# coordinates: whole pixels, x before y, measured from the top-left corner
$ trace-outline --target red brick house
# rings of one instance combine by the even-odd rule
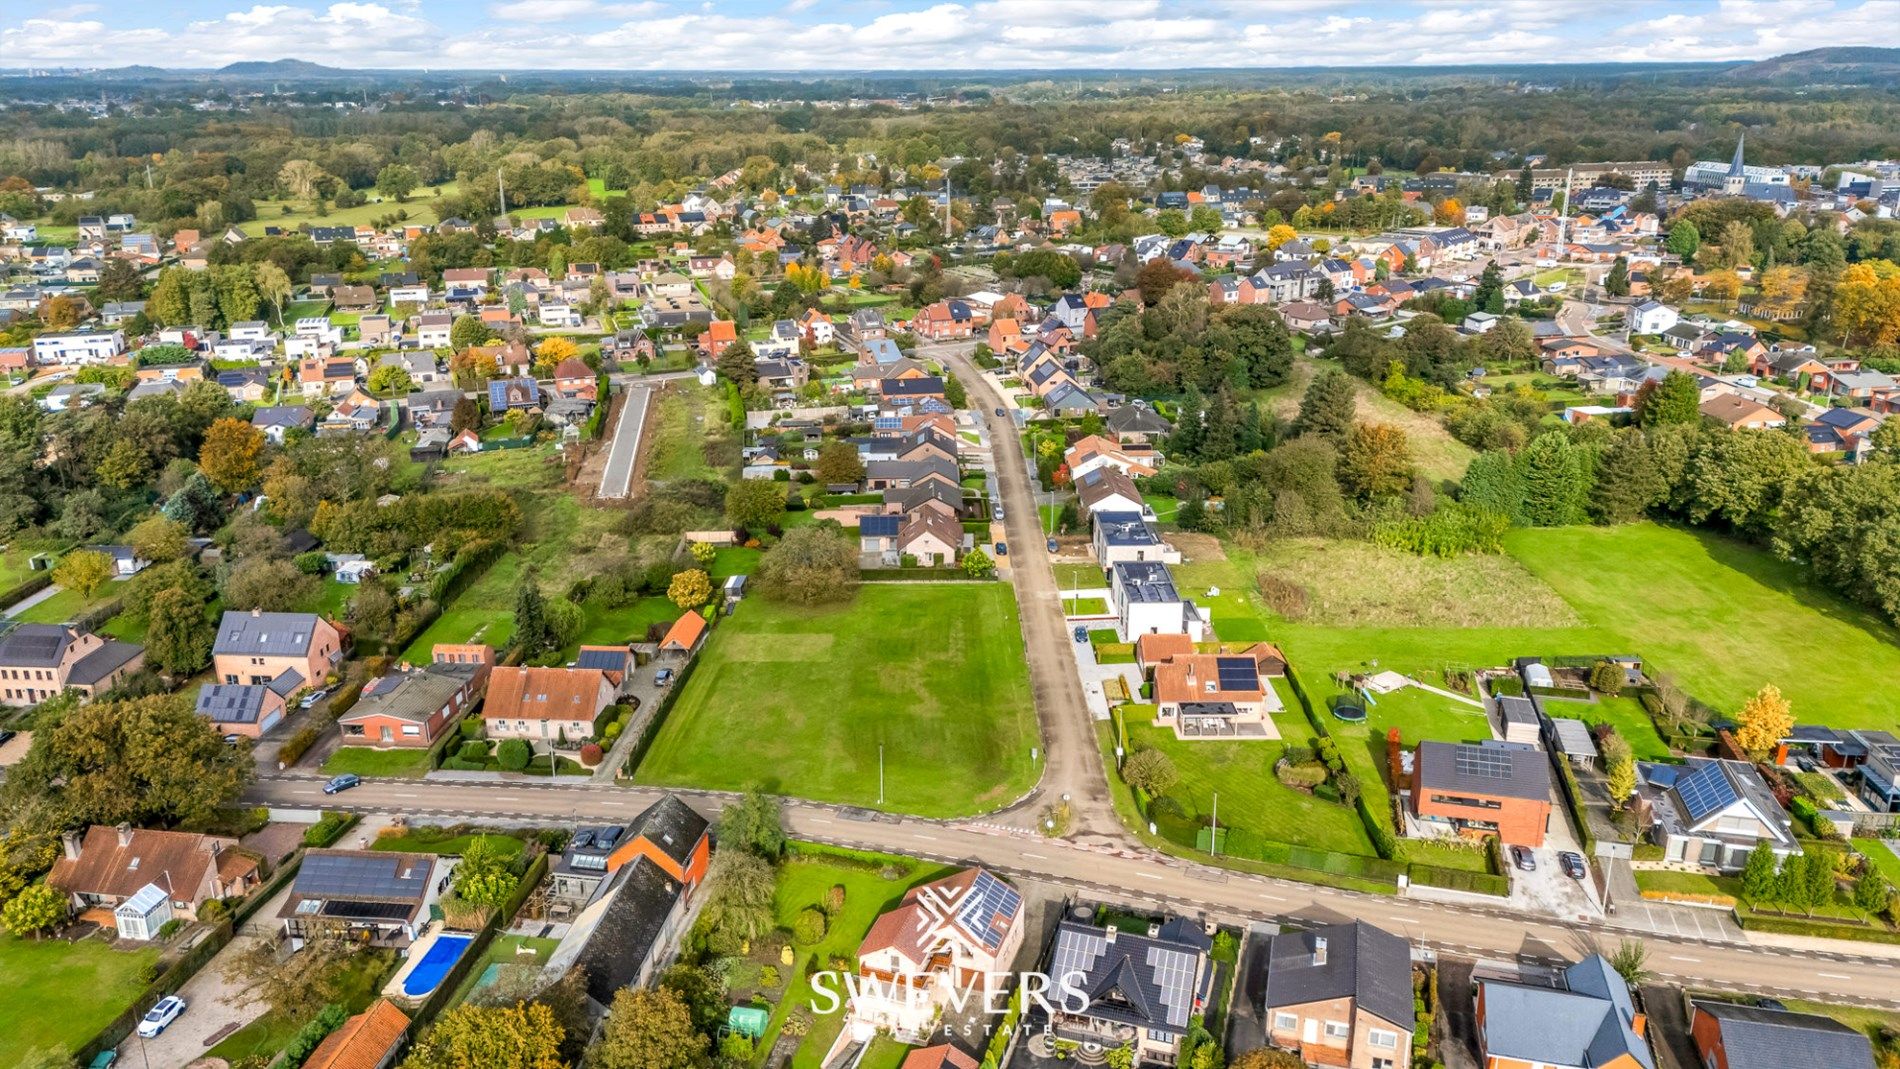
[[[1412,793],[1413,810],[1421,820],[1443,824],[1458,834],[1495,834],[1507,845],[1535,848],[1543,844],[1551,812],[1551,772],[1547,755],[1540,750],[1491,745],[1471,745],[1428,741],[1420,743],[1415,754]]]

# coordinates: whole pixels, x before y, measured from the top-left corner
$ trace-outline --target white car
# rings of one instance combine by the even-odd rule
[[[187,1001],[176,995],[168,995],[155,1004],[141,1020],[137,1028],[137,1034],[144,1038],[155,1038],[186,1009]]]

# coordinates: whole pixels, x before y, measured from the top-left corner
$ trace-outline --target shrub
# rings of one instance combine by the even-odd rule
[[[824,938],[828,925],[827,919],[823,911],[813,907],[807,907],[799,912],[794,920],[793,931],[794,941],[799,944],[809,946],[817,944]]]
[[[624,721],[616,720],[607,725],[603,731],[603,738],[610,742],[618,737],[622,732],[624,728]]]
[[[846,903],[846,889],[842,884],[833,886],[827,891],[826,902],[826,909],[828,913],[835,915],[842,910]]]
[[[463,739],[479,739],[482,735],[483,723],[480,719],[469,717],[462,720],[457,727]]]
[[[1608,660],[1598,660],[1593,667],[1589,679],[1589,687],[1607,696],[1616,696],[1621,694],[1626,678],[1626,672],[1620,665]]]
[[[278,759],[282,766],[287,767],[295,765],[319,739],[320,733],[314,724],[306,724],[283,743],[279,750]]]
[[[1285,785],[1311,790],[1324,783],[1328,775],[1325,767],[1316,763],[1293,764],[1288,762],[1283,762],[1275,767],[1276,777]]]
[[[580,751],[580,760],[583,766],[590,768],[597,767],[600,763],[604,756],[601,746],[591,742],[583,745]]]
[[[496,760],[501,770],[517,772],[526,769],[533,756],[531,746],[523,739],[508,739],[501,742],[497,748]]]
[[[489,745],[486,741],[478,739],[468,739],[462,743],[456,756],[466,762],[473,762],[479,765],[485,762],[489,752]]]
[[[1310,610],[1310,595],[1302,585],[1278,575],[1263,572],[1259,577],[1257,585],[1265,603],[1273,612],[1287,620],[1298,620],[1304,618]]]

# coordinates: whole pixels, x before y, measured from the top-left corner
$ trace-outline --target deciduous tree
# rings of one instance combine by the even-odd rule
[[[668,598],[682,610],[696,610],[707,603],[712,597],[712,588],[710,578],[704,570],[693,568],[676,573],[669,583]]]
[[[674,991],[664,988],[646,989],[623,989],[616,994],[600,1038],[590,1053],[589,1064],[597,1069],[697,1069],[710,1064],[709,1038],[694,1028],[690,1007]]]
[[[826,441],[820,448],[814,471],[819,482],[825,485],[856,485],[864,479],[865,467],[858,449],[847,442],[834,438]]]
[[[1130,785],[1151,796],[1161,796],[1179,780],[1179,774],[1177,768],[1165,752],[1156,748],[1141,748],[1127,758],[1123,765],[1122,772],[1123,779]]]
[[[88,600],[116,573],[116,567],[111,558],[104,553],[92,550],[76,550],[63,557],[53,570],[52,577],[54,583],[63,588],[73,590]]]
[[[1414,471],[1408,438],[1402,429],[1393,425],[1359,423],[1354,425],[1341,449],[1337,472],[1340,485],[1348,493],[1366,501],[1403,493],[1409,488]]]
[[[1795,725],[1790,703],[1774,684],[1765,684],[1756,695],[1745,703],[1737,716],[1737,724],[1734,737],[1738,746],[1753,758],[1760,759],[1772,752],[1781,740],[1788,737]]]
[[[216,636],[215,629],[207,617],[204,604],[184,588],[171,587],[159,591],[151,597],[147,611],[146,658],[148,663],[171,676],[182,677],[203,668],[209,660]]]
[[[255,486],[261,474],[260,459],[264,445],[264,435],[249,423],[235,418],[227,417],[216,420],[207,430],[199,456],[199,466],[214,487],[227,494],[237,493]]]
[[[775,861],[783,854],[787,840],[783,825],[781,803],[775,798],[755,789],[748,792],[721,812],[718,822],[718,835],[721,847],[747,851]]]
[[[727,491],[725,509],[728,521],[734,528],[749,531],[760,531],[777,524],[783,514],[786,503],[786,492],[783,485],[771,480],[742,479]]]
[[[835,527],[827,527],[827,522],[791,529],[761,556],[756,576],[761,593],[770,600],[805,605],[813,605],[849,600],[854,597],[859,581],[856,546],[837,536]]]
[[[566,1033],[549,1006],[531,1001],[502,1008],[465,1004],[446,1010],[428,1030],[424,1032],[402,1064],[407,1069],[567,1069],[560,1050]]]
[[[36,938],[42,933],[63,921],[67,915],[67,899],[63,893],[43,883],[35,883],[24,888],[0,909],[0,922],[10,934],[16,937],[32,935]]]

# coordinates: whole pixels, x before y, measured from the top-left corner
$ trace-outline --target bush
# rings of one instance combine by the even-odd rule
[[[1328,775],[1324,766],[1316,763],[1292,764],[1288,762],[1281,762],[1275,769],[1276,777],[1283,783],[1290,786],[1312,790],[1324,783]]]
[[[458,728],[460,735],[465,739],[481,739],[483,730],[483,723],[479,718],[468,717],[459,722]]]
[[[846,888],[842,884],[833,886],[827,891],[826,904],[826,911],[834,916],[844,908],[847,898]]]
[[[489,753],[489,745],[486,741],[478,739],[468,739],[462,743],[456,756],[466,762],[473,762],[479,765],[485,763]]]
[[[323,814],[319,821],[307,828],[304,835],[304,844],[309,847],[322,848],[329,847],[339,839],[358,819],[354,814],[331,811]]]
[[[579,755],[582,765],[589,768],[597,767],[605,755],[600,746],[591,742],[583,745]]]
[[[306,724],[283,743],[279,750],[278,759],[281,765],[286,768],[295,765],[319,739],[320,734],[315,724]]]
[[[607,725],[602,732],[602,738],[610,743],[618,737],[622,732],[625,726],[623,721],[615,720]]]
[[[533,756],[532,749],[524,739],[508,739],[500,742],[496,752],[496,761],[501,770],[517,772],[526,769]]]
[[[1304,618],[1310,610],[1310,596],[1303,586],[1281,576],[1269,573],[1262,573],[1257,582],[1258,588],[1268,608],[1286,620],[1295,621]]]
[[[808,907],[799,912],[794,921],[793,930],[794,941],[800,945],[811,946],[823,940],[828,927],[828,921],[823,911],[814,907]]]

